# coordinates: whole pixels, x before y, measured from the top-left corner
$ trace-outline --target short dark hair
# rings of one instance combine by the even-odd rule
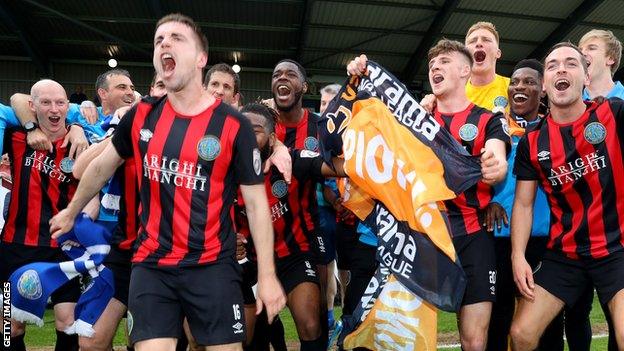
[[[202,51],[204,51],[207,55],[208,51],[208,40],[206,36],[201,29],[199,25],[197,25],[193,19],[180,13],[171,13],[161,18],[157,23],[155,28],[157,29],[163,24],[170,22],[178,22],[186,25],[191,28],[196,35],[197,43]]]
[[[130,73],[127,70],[123,69],[119,69],[115,68],[117,69],[112,69],[105,72],[99,75],[96,80],[95,86],[96,94],[98,90],[98,89],[102,88],[104,89],[108,89],[108,77],[114,75],[122,75],[127,77],[131,79]]]
[[[430,61],[441,54],[445,54],[453,52],[457,52],[464,56],[468,61],[471,68],[473,64],[473,58],[466,46],[460,42],[455,40],[451,40],[444,38],[439,40],[436,45],[430,48],[428,52],[428,61]]]
[[[252,113],[260,115],[264,117],[266,122],[264,128],[270,133],[275,132],[275,126],[278,115],[276,111],[269,107],[263,104],[257,103],[250,103],[245,105],[241,108],[240,113]]]
[[[544,58],[544,67],[546,63],[545,61],[548,56],[555,50],[564,47],[568,47],[573,49],[579,53],[581,59],[580,60],[586,74],[588,73],[588,62],[579,47],[568,41],[566,42],[562,42],[558,43],[551,47],[549,51],[546,54]]]
[[[238,93],[240,89],[240,76],[233,70],[231,66],[225,63],[217,63],[210,68],[206,73],[204,79],[203,85],[207,87],[209,83],[211,77],[214,72],[220,72],[228,74],[232,76],[234,83],[234,94]]]
[[[543,70],[544,68],[542,64],[538,60],[534,59],[524,59],[520,61],[514,66],[512,73],[522,68],[530,68],[536,70],[538,73],[539,78],[542,79],[543,77]]]
[[[274,70],[280,64],[284,62],[286,62],[294,64],[298,69],[302,77],[302,79],[305,83],[307,80],[307,75],[306,71],[300,63],[291,59],[283,59],[276,63],[275,67],[274,65]]]

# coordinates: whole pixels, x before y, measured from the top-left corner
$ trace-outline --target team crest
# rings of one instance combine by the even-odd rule
[[[598,122],[592,122],[585,127],[584,132],[584,137],[586,141],[592,144],[597,144],[603,142],[606,137],[606,129],[602,123]]]
[[[508,102],[507,98],[506,98],[503,96],[499,96],[495,98],[494,102],[494,106],[496,107],[500,107],[504,108],[507,106]]]
[[[24,272],[20,277],[17,284],[17,288],[20,295],[30,300],[36,300],[42,297],[42,285],[38,273],[34,270],[31,269]]]
[[[459,135],[462,140],[467,141],[471,141],[475,140],[478,134],[478,128],[473,124],[467,123],[462,126],[459,130]]]
[[[319,145],[319,141],[314,137],[307,137],[304,142],[304,147],[305,149],[310,151],[314,151],[318,150]]]
[[[73,169],[74,164],[74,160],[68,157],[66,157],[62,159],[60,163],[60,168],[62,172],[67,173],[71,173]]]
[[[281,198],[285,196],[286,195],[288,190],[288,186],[284,180],[278,180],[272,185],[271,190],[272,194],[277,198]]]
[[[253,161],[252,159],[254,171],[257,174],[255,175],[260,175],[261,171],[261,162],[262,164],[260,152],[258,149],[259,148],[254,148],[253,153]]]
[[[212,161],[217,158],[221,151],[221,147],[219,139],[212,135],[208,135],[203,137],[199,142],[197,146],[197,152],[201,158],[207,161]]]

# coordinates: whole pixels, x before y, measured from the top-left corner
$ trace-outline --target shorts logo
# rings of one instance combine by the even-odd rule
[[[271,190],[272,194],[277,198],[281,198],[285,196],[286,195],[288,190],[288,186],[284,180],[278,180],[272,185]]]
[[[244,327],[242,323],[238,322],[236,324],[232,325],[233,331],[234,334],[238,334],[243,333],[243,327]]]
[[[537,154],[538,158],[538,161],[544,161],[548,160],[550,156],[550,152],[545,150],[543,150]]]
[[[312,269],[312,267],[309,261],[305,260],[307,261],[304,261],[306,268],[305,273],[306,271],[307,276],[312,277],[316,277],[316,273],[314,269]]]
[[[314,137],[307,137],[304,141],[304,146],[306,150],[313,151],[317,151],[319,146],[319,141]]]
[[[255,175],[260,175],[261,171],[261,158],[260,151],[256,148],[254,148],[253,153],[253,161],[252,159],[254,171],[257,174]]]
[[[133,320],[133,316],[132,314],[128,309],[127,314],[127,328],[129,336],[132,333],[134,321]]]
[[[221,147],[219,139],[211,135],[209,135],[202,138],[199,142],[197,146],[197,152],[201,158],[207,161],[212,161],[217,158],[221,151]]]
[[[17,288],[20,295],[30,300],[36,300],[42,297],[42,287],[40,279],[37,272],[31,269],[24,272],[20,277],[17,284]]]
[[[496,271],[489,271],[489,283],[491,284],[490,289],[491,295],[496,295]]]
[[[60,163],[60,169],[65,173],[71,173],[73,169],[74,164],[74,160],[68,157],[66,157],[62,159]]]
[[[606,128],[601,123],[597,122],[592,122],[585,127],[584,132],[584,137],[586,141],[592,144],[597,144],[603,142],[606,137]]]
[[[140,140],[146,142],[147,142],[153,137],[153,133],[148,129],[141,129],[140,132]]]
[[[322,253],[326,253],[326,251],[323,239],[322,237],[318,236],[317,239],[319,247],[319,251]]]
[[[473,124],[467,123],[462,126],[459,130],[459,135],[462,140],[467,141],[471,141],[475,140],[478,134],[478,128]]]

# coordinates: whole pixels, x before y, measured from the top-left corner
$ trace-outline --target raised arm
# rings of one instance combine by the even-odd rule
[[[112,144],[109,144],[103,152],[91,162],[85,171],[76,191],[72,199],[67,208],[61,211],[50,220],[50,229],[53,239],[69,231],[73,226],[76,217],[105,184],[115,171],[123,162],[116,149]]]

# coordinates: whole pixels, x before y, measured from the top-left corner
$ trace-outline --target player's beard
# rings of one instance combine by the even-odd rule
[[[275,95],[273,96],[277,110],[284,112],[290,112],[297,104],[301,99],[303,94],[303,89],[302,89],[295,93],[295,94],[293,102],[289,105],[285,107],[280,106],[277,102],[278,100]]]

